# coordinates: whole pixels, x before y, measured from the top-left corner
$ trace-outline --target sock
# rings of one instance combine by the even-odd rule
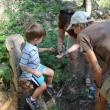
[[[52,84],[49,84],[48,87],[52,88],[53,87]]]
[[[31,101],[35,101],[37,99],[33,99],[32,96],[30,97]]]

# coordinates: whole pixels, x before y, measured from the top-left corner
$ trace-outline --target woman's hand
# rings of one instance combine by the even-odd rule
[[[56,56],[58,59],[59,59],[68,54],[68,51],[66,51]]]
[[[63,57],[63,54],[60,54],[55,57],[59,59]]]

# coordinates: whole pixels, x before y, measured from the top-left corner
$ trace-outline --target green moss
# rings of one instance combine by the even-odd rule
[[[0,63],[0,77],[4,78],[3,79],[8,81],[9,79],[10,81],[10,73],[8,65],[6,63],[2,63],[1,65]]]

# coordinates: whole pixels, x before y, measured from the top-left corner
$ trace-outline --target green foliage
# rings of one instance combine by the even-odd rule
[[[4,41],[6,37],[6,36],[2,34],[1,36],[0,34],[0,42],[4,42]]]
[[[0,77],[4,78],[2,79],[8,81],[10,80],[10,74],[8,65],[5,63],[1,64],[0,65]]]
[[[106,8],[110,9],[110,1],[108,0],[100,0],[99,3],[100,7]]]
[[[10,3],[10,4],[7,9],[6,12],[9,19],[8,29],[9,29],[8,33],[10,34],[11,33],[19,33],[23,35],[25,30],[29,24],[34,23],[32,22],[37,22],[41,23],[44,27],[48,27],[46,29],[48,28],[49,30],[48,22],[46,21],[52,21],[50,20],[56,21],[57,16],[56,16],[58,13],[60,8],[58,7],[60,7],[56,2],[52,3],[48,2],[47,3],[41,2],[41,0],[34,1],[32,0],[22,0],[19,2],[15,2],[17,1]]]
[[[53,69],[55,71],[54,75],[55,73],[53,83],[56,88],[59,89],[60,85],[61,82],[62,84],[62,81],[66,80],[68,76],[68,72],[66,70],[68,69],[66,68],[68,60],[65,58],[64,58],[60,60],[56,59],[56,55],[55,57],[56,53],[52,52],[53,53],[47,52],[43,53],[41,53],[40,56],[42,64],[43,64]]]
[[[5,35],[0,35],[0,62],[5,61],[6,61],[7,58],[5,44],[4,46],[4,41],[6,37]]]
[[[57,31],[55,30],[50,30],[52,31],[47,31],[46,39],[45,37],[43,41],[39,46],[42,47],[51,47],[56,48],[57,46]]]
[[[8,36],[12,34],[16,34],[17,33],[22,35],[23,37],[26,29],[31,23],[36,22],[40,23],[45,29],[47,34],[45,39],[43,41],[39,46],[40,47],[52,47],[56,49],[57,47],[57,16],[61,7],[61,4],[59,4],[55,1],[53,0],[49,0],[44,2],[43,0],[20,0],[19,2],[10,0],[8,1],[4,1],[7,7],[5,11],[7,17],[8,18],[0,22],[0,35],[3,37],[0,37],[0,40],[3,41],[5,40],[6,36]],[[43,64],[55,70],[55,74],[54,83],[56,86],[57,87],[62,80],[65,80],[66,76],[65,74],[64,76],[64,70],[63,72],[64,67],[63,66],[67,64],[67,60],[65,58],[59,61],[58,62],[55,56],[56,56],[56,52],[45,52],[41,54],[40,53],[41,60]],[[1,46],[0,44],[0,60],[3,61],[2,59],[6,58],[5,45],[4,47],[3,42]]]
[[[55,71],[54,81],[54,85],[58,88],[60,83],[62,82],[60,81],[64,81],[68,76],[66,70],[66,68],[65,68],[67,64],[67,62],[68,62],[66,58],[63,58],[59,60],[56,58],[57,53],[56,52],[56,51],[54,52],[48,52],[40,53],[41,62],[45,65],[51,68]],[[40,47],[51,47],[55,48],[55,51],[57,47],[57,31],[55,30],[51,30],[53,31],[48,31],[47,36],[39,46]]]
[[[56,106],[52,106],[52,107],[47,110],[61,110]]]

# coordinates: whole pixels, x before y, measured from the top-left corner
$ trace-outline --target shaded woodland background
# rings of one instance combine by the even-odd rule
[[[46,39],[38,46],[41,47],[52,47],[56,49],[57,49],[57,27],[58,17],[59,11],[65,7],[65,6],[69,6],[73,7],[73,10],[82,10],[91,11],[92,16],[96,19],[109,19],[110,13],[110,1],[108,0],[0,0],[0,90],[2,90],[4,88],[8,90],[9,88],[7,84],[8,83],[9,83],[11,79],[9,70],[7,62],[8,62],[6,49],[4,43],[6,37],[12,34],[19,34],[23,36],[24,37],[25,30],[30,24],[34,22],[38,22],[43,25],[47,33]],[[40,55],[42,63],[54,69],[55,70],[54,85],[57,91],[58,90],[59,90],[63,82],[69,77],[68,75],[69,69],[67,68],[68,66],[68,59],[66,58],[60,59],[62,60],[57,60],[55,57],[57,53],[57,52],[50,53],[46,52],[41,54]],[[5,87],[2,86],[4,86],[2,83],[2,82],[6,82]],[[90,8],[90,2],[92,5],[92,11]],[[57,110],[57,108],[53,108],[50,110]],[[66,44],[66,39],[65,41],[65,46]]]
[[[59,11],[65,7],[65,6],[69,6],[73,7],[73,10],[87,10],[87,7],[90,7],[89,5],[87,6],[85,5],[87,4],[91,4],[87,2],[91,2],[92,4],[92,15],[96,18],[100,18],[105,19],[103,18],[109,15],[110,4],[109,0],[1,0],[0,3],[0,61],[1,63],[5,61],[7,61],[7,55],[6,57],[5,47],[3,44],[4,41],[6,37],[12,34],[19,34],[23,36],[24,36],[25,30],[30,24],[34,22],[38,22],[42,24],[47,32],[47,34],[46,39],[39,45],[42,47],[52,47],[57,48],[57,20]],[[53,56],[53,52],[49,57],[48,54],[49,53],[43,53],[43,55],[41,55],[42,62],[48,66],[50,66],[56,70],[57,71],[55,72],[60,74],[62,70],[60,69],[61,65],[65,65],[66,61],[64,59],[60,61],[61,62],[57,65],[55,65],[56,59],[54,54]],[[55,81],[55,83],[59,83],[59,76],[56,76]],[[105,13],[102,15],[100,15],[100,13]],[[46,60],[49,59],[48,61]]]

